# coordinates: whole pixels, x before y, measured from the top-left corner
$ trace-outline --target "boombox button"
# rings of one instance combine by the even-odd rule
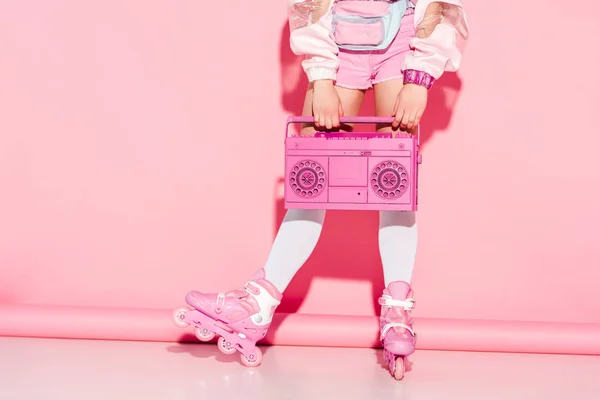
[[[420,153],[417,157],[417,164],[421,164],[422,162],[422,156]]]

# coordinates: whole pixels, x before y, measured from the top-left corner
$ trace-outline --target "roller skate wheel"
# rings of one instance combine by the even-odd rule
[[[396,357],[395,362],[394,360],[395,365],[393,373],[394,378],[397,380],[401,380],[404,378],[405,366],[405,361],[403,357]]]
[[[248,367],[254,367],[259,366],[262,360],[262,353],[260,349],[256,347],[255,350],[251,356],[251,358],[247,358],[245,355],[241,354],[241,360],[242,364]]]
[[[203,342],[207,342],[211,340],[215,337],[215,333],[210,331],[206,328],[196,327],[195,330],[195,334],[198,339]]]
[[[218,341],[218,349],[223,353],[227,355],[230,355],[235,353],[236,351],[235,347],[232,346],[230,342],[227,341],[224,337],[220,337]]]
[[[189,324],[185,319],[185,314],[190,310],[187,308],[183,307],[175,310],[174,309],[173,316],[173,321],[176,326],[181,327],[185,327],[189,326]]]

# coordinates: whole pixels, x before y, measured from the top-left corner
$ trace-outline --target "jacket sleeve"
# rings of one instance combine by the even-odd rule
[[[469,33],[466,17],[461,0],[415,0],[415,13],[414,17],[416,33],[416,37],[410,41],[411,51],[405,58],[403,70],[409,70],[422,71],[430,75],[435,79],[439,79],[444,71],[456,71],[460,66],[464,45]]]
[[[331,31],[332,16],[331,11],[333,0],[289,0],[290,47],[293,53],[303,57],[302,66],[310,82],[327,79],[335,80],[339,64],[338,57],[338,48],[332,36]]]

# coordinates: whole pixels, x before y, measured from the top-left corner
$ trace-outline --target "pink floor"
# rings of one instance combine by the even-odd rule
[[[9,338],[0,337],[0,399],[13,400],[50,399],[65,400],[166,399],[170,400],[237,399],[283,400],[288,399],[342,399],[469,400],[572,399],[583,400],[600,399],[600,357],[420,351],[412,357],[414,368],[403,383],[394,382],[379,363],[381,351],[366,349],[288,347],[281,346],[263,347],[265,354],[263,365],[255,370],[240,366],[237,356],[225,356],[219,353],[214,345],[103,341]]]

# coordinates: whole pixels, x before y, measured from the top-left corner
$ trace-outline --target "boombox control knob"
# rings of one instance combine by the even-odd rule
[[[397,161],[389,160],[380,163],[371,171],[370,186],[374,193],[380,198],[388,200],[393,200],[402,196],[407,190],[409,183],[408,171],[400,164]]]

